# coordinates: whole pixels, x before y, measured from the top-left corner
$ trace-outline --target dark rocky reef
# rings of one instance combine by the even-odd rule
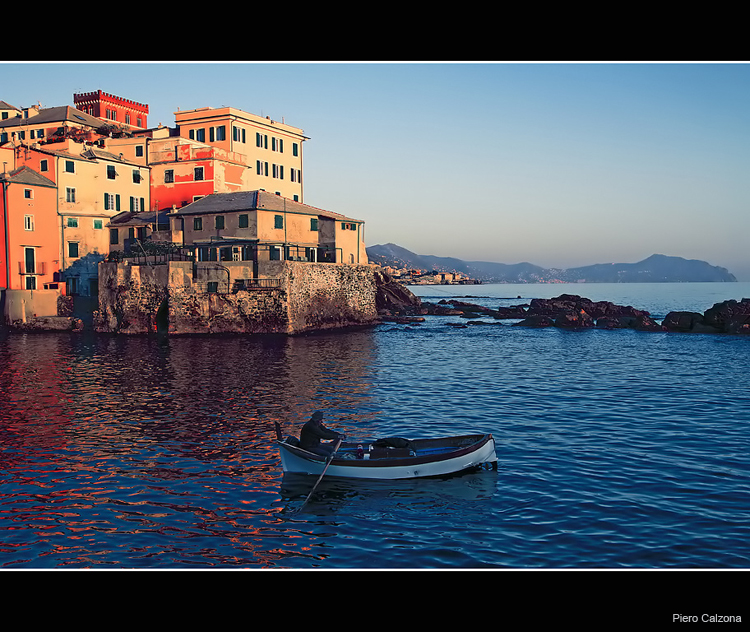
[[[526,313],[526,317],[516,325],[533,327],[550,326],[572,329],[591,328],[617,329],[628,328],[643,331],[663,331],[662,326],[652,319],[649,312],[628,306],[620,306],[608,301],[595,301],[575,295],[564,294],[555,298],[547,299],[532,299]]]
[[[715,304],[702,314],[692,312],[680,311],[670,312],[662,322],[662,326],[668,331],[673,331],[701,333],[750,334],[750,298],[744,298],[740,301],[730,300]]]
[[[636,331],[750,334],[750,299],[744,298],[740,301],[730,300],[715,304],[703,314],[685,311],[670,312],[661,323],[654,319],[648,311],[637,309],[631,306],[622,306],[606,301],[595,301],[575,295],[563,294],[552,299],[532,299],[528,305],[518,305],[494,309],[457,300],[441,300],[436,306],[425,302],[420,306],[422,314],[457,315],[466,319],[484,317],[518,320],[513,325],[538,328],[549,327],[572,329],[599,328],[604,329],[632,329]]]

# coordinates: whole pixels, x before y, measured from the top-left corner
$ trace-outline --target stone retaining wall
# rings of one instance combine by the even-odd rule
[[[223,291],[228,286],[233,287],[233,268],[227,264],[228,282],[222,284],[222,292],[207,292],[205,283],[196,281],[192,262],[172,262],[160,266],[131,265],[127,263],[101,263],[99,271],[99,311],[94,314],[95,330],[104,333],[142,334],[159,331],[171,334],[244,333],[274,333],[295,334],[318,330],[376,323],[378,319],[375,303],[376,291],[374,269],[368,265],[331,264],[283,261],[278,263],[278,287]]]

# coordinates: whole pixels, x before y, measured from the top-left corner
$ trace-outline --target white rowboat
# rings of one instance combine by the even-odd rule
[[[415,439],[408,442],[409,448],[375,447],[379,442],[342,442],[329,465],[328,458],[300,448],[296,437],[283,437],[278,423],[276,430],[283,471],[287,473],[321,475],[325,470],[327,476],[349,478],[390,480],[440,476],[482,466],[497,469],[497,460],[494,437],[490,434],[479,434],[430,439]],[[363,450],[363,458],[356,458],[360,446]]]

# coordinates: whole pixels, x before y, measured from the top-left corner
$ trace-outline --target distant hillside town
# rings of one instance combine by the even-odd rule
[[[397,281],[407,285],[458,285],[481,284],[481,281],[471,278],[467,275],[460,272],[452,271],[426,270],[383,265],[383,270]]]

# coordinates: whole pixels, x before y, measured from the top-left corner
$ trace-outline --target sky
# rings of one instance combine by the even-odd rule
[[[750,65],[743,63],[650,63],[344,62],[76,63],[0,63],[0,99],[22,108],[40,102],[45,107],[73,104],[73,93],[100,90],[149,105],[149,126],[173,125],[176,109],[229,106],[287,123],[304,130],[304,203],[366,221],[366,245],[394,243],[418,254],[507,263],[528,262],[545,267],[566,268],[599,263],[636,263],[655,253],[699,260],[727,268],[740,280],[750,280],[750,109]]]

